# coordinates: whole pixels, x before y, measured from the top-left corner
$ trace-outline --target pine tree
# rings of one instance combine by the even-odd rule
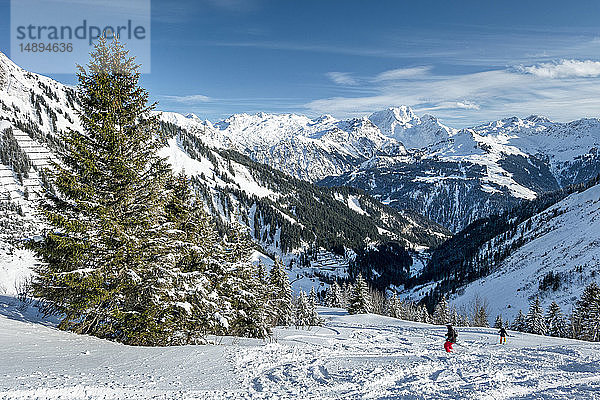
[[[389,301],[388,307],[388,311],[387,315],[393,318],[401,318],[402,314],[401,308],[401,303],[396,295],[394,295]]]
[[[251,261],[254,245],[244,228],[237,220],[229,227],[224,240],[225,254],[225,261],[228,267],[222,278],[224,280],[222,296],[227,306],[225,309],[227,314],[231,315],[229,332],[236,336],[259,337],[266,337],[270,335],[271,322],[269,316],[267,298],[264,294],[268,289],[262,285],[258,277],[258,269]]]
[[[445,296],[443,296],[438,304],[435,306],[433,316],[433,323],[439,325],[444,325],[450,322],[450,317],[448,308],[448,304]]]
[[[249,260],[251,245],[242,231],[235,226],[225,242],[219,238],[211,219],[204,211],[184,175],[174,177],[166,161],[156,154],[164,141],[157,115],[153,114],[154,105],[147,105],[148,93],[138,85],[139,73],[133,59],[117,40],[110,44],[100,38],[87,69],[80,66],[78,94],[81,103],[80,116],[82,130],[63,133],[64,148],[60,151],[60,163],[55,163],[49,176],[43,175],[51,197],[43,212],[52,228],[41,242],[30,244],[44,262],[38,269],[32,291],[43,300],[42,312],[62,314],[60,328],[111,339],[134,345],[167,345],[203,342],[206,334],[213,333],[264,337],[269,334],[269,323],[265,308],[266,288],[258,270]]]
[[[546,335],[546,325],[539,297],[535,297],[537,298],[531,303],[529,311],[526,317],[526,332],[541,335]]]
[[[487,308],[487,302],[477,297],[473,304],[473,314],[472,318],[473,326],[480,327],[489,327],[489,322]]]
[[[460,315],[459,316],[459,321],[458,326],[465,326],[463,327],[471,326],[471,322],[467,314],[462,314]]]
[[[510,329],[521,332],[525,332],[527,329],[527,325],[526,318],[522,312],[522,310],[519,310],[518,314],[513,323]]]
[[[311,313],[309,307],[308,299],[305,292],[302,290],[300,290],[296,299],[295,304],[295,324],[296,328],[306,326],[310,326]]]
[[[184,336],[181,343],[202,343],[207,334],[227,334],[229,330],[229,315],[224,313],[224,304],[222,295],[224,291],[223,280],[228,264],[224,261],[225,253],[211,217],[207,214],[191,189],[190,183],[183,174],[179,174],[166,188],[172,193],[171,201],[166,205],[167,218],[173,224],[174,230],[181,232],[178,244],[178,257],[177,265],[181,273],[176,284],[177,292],[182,299],[176,304],[185,311],[179,318],[184,329]]]
[[[293,323],[294,318],[293,314],[292,293],[290,282],[287,274],[283,268],[283,264],[280,260],[276,259],[275,262],[270,271],[269,281],[269,285],[271,289],[270,308],[274,316],[273,325],[278,326],[288,326]]]
[[[561,310],[559,305],[553,301],[549,307],[547,312],[546,319],[547,332],[549,336],[560,337],[565,337],[567,334],[567,322]]]
[[[418,321],[424,323],[430,324],[433,323],[433,319],[431,315],[428,311],[426,307],[424,305],[420,305],[419,307],[418,305]]]
[[[460,326],[460,318],[458,313],[456,309],[457,308],[453,306],[452,309],[450,316],[450,324],[452,324],[454,326]]]
[[[504,327],[504,323],[501,315],[498,315],[494,323],[493,328],[498,329]]]
[[[594,281],[585,288],[581,297],[577,302],[576,307],[573,313],[574,333],[576,338],[591,341],[600,341],[600,288]]]
[[[348,312],[351,314],[362,314],[371,312],[370,295],[368,286],[365,280],[363,279],[361,274],[359,273],[353,286],[353,288],[348,301]]]
[[[338,283],[334,281],[331,285],[327,288],[325,298],[325,303],[327,307],[338,308],[342,308],[344,307],[342,295],[342,291]]]
[[[92,58],[86,69],[79,67],[78,95],[81,101],[80,118],[83,131],[69,131],[63,134],[65,148],[60,155],[61,164],[53,164],[52,178],[59,195],[45,208],[45,214],[52,227],[41,244],[35,245],[34,249],[44,262],[38,269],[33,288],[35,295],[45,300],[44,312],[63,314],[60,328],[139,345],[170,344],[176,330],[178,296],[172,290],[177,281],[176,249],[179,233],[173,230],[164,210],[171,194],[165,188],[172,175],[165,161],[156,155],[161,143],[157,116],[150,114],[155,105],[147,105],[148,93],[138,85],[140,75],[133,59],[119,42],[108,43],[101,39],[92,54]]]

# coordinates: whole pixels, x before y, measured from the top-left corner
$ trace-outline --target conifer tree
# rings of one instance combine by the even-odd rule
[[[422,305],[418,307],[419,317],[419,321],[425,323],[429,324],[433,323],[433,319],[431,315],[428,311],[426,307]]]
[[[567,322],[562,312],[560,307],[557,303],[553,301],[549,307],[547,312],[546,319],[547,332],[549,336],[560,337],[565,337],[567,334]]]
[[[489,327],[489,324],[487,308],[487,302],[478,297],[477,297],[473,304],[473,313],[472,320],[473,326],[480,327]]]
[[[350,314],[362,314],[371,312],[370,295],[368,286],[366,282],[363,278],[361,274],[359,273],[353,286],[352,291],[348,300],[348,309],[347,309]]]
[[[459,321],[458,325],[461,326],[471,326],[471,322],[467,314],[462,314],[460,315],[459,316]]]
[[[271,322],[267,310],[267,299],[264,293],[268,290],[260,281],[258,277],[258,267],[251,262],[251,256],[254,249],[254,245],[244,228],[237,220],[229,227],[224,240],[225,258],[228,268],[223,274],[223,290],[221,295],[226,305],[226,314],[230,314],[230,333],[237,336],[258,337],[265,337],[270,335]]]
[[[540,335],[546,335],[546,325],[539,297],[535,297],[537,298],[531,303],[529,311],[526,317],[526,328],[527,332]]]
[[[224,311],[224,303],[222,298],[224,277],[227,269],[225,259],[225,253],[211,217],[207,214],[191,189],[189,181],[183,174],[179,174],[166,188],[172,193],[170,201],[166,206],[167,218],[173,225],[174,230],[179,232],[177,268],[181,273],[177,281],[177,292],[181,298],[177,305],[185,311],[179,314],[180,323],[184,329],[184,338],[181,343],[202,343],[207,334],[227,334],[229,329],[229,316]]]
[[[269,284],[271,292],[271,296],[269,304],[273,317],[273,325],[278,326],[288,326],[293,323],[294,317],[293,313],[292,292],[288,275],[283,268],[283,264],[280,260],[276,259],[274,264],[270,271]]]
[[[594,281],[585,288],[581,297],[577,302],[573,315],[574,333],[575,337],[579,339],[591,341],[600,341],[600,288]]]
[[[450,324],[454,325],[455,326],[460,326],[460,318],[456,309],[457,308],[453,306],[450,315]]]
[[[78,67],[81,131],[69,131],[63,134],[64,147],[60,152],[60,163],[55,163],[46,179],[51,199],[43,210],[51,227],[43,241],[30,245],[44,261],[37,271],[33,292],[43,300],[43,312],[62,314],[61,328],[137,345],[166,345],[203,342],[207,333],[231,334],[262,337],[269,334],[269,322],[265,312],[265,286],[248,257],[252,247],[240,229],[233,227],[227,241],[222,241],[184,175],[174,177],[166,161],[156,155],[164,140],[153,104],[148,106],[148,93],[138,85],[139,77],[138,66],[119,42],[100,39],[86,68]]]
[[[527,324],[525,316],[522,312],[522,310],[519,310],[518,314],[513,323],[510,329],[521,332],[525,332],[527,328]]]
[[[439,325],[444,325],[450,322],[449,310],[448,309],[448,304],[445,296],[443,296],[438,304],[435,306],[433,316],[433,323]]]
[[[148,94],[138,83],[140,75],[134,60],[117,40],[108,44],[100,38],[87,69],[79,67],[78,95],[81,101],[79,114],[82,131],[69,130],[62,136],[66,148],[60,154],[60,163],[53,164],[52,179],[58,195],[45,209],[45,214],[52,227],[41,244],[34,245],[34,249],[44,262],[37,270],[37,276],[33,286],[34,294],[46,301],[44,311],[64,315],[59,328],[140,345],[169,344],[176,329],[176,304],[178,299],[172,290],[177,278],[175,259],[178,232],[173,231],[164,209],[171,195],[165,188],[172,175],[165,161],[156,155],[161,143],[157,116],[150,114],[155,105],[148,105]]]
[[[498,329],[504,327],[504,323],[501,315],[498,315],[495,320],[493,327],[493,328]]]
[[[327,307],[338,308],[343,308],[342,290],[341,289],[337,282],[334,281],[326,290],[325,301]]]
[[[295,324],[296,328],[306,326],[310,326],[310,322],[311,314],[309,310],[309,306],[308,299],[305,292],[302,290],[300,290],[296,299],[294,313],[295,311]]]
[[[387,315],[394,318],[401,318],[400,303],[399,298],[395,295],[389,300],[388,307],[388,311]]]

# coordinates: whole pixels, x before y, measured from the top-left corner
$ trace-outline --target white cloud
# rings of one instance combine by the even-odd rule
[[[360,80],[375,94],[318,99],[305,105],[306,109],[316,114],[329,113],[339,118],[364,115],[394,105],[409,105],[419,113],[430,111],[445,122],[457,128],[471,126],[478,123],[514,115],[525,117],[532,114],[545,115],[552,119],[564,121],[587,117],[596,117],[600,115],[600,79],[586,76],[571,76],[571,79],[539,79],[538,75],[526,73],[514,68],[509,68],[457,75],[430,75],[416,79],[410,79],[394,81],[375,81],[377,76]]]
[[[454,104],[456,108],[468,109],[475,110],[479,110],[480,108],[481,107],[477,104],[469,101],[464,101],[462,102],[457,102]]]
[[[546,78],[583,78],[596,77],[600,76],[600,62],[589,60],[582,61],[576,60],[561,60],[560,62],[554,63],[543,63],[531,66],[523,66],[519,67],[520,71],[539,77]]]
[[[419,77],[425,76],[432,68],[428,66],[423,66],[421,67],[403,68],[399,69],[389,70],[381,73],[377,75],[374,79],[376,81],[403,80],[401,79],[413,79]]]
[[[196,95],[180,96],[171,96],[167,95],[163,96],[162,97],[167,100],[179,103],[190,104],[198,103],[203,102],[208,102],[212,100],[210,97],[204,95],[198,94],[194,94]]]
[[[358,84],[357,80],[352,77],[350,73],[344,72],[329,72],[325,75],[335,83],[341,85],[354,85]]]

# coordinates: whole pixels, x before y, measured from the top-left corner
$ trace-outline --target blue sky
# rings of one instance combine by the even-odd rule
[[[411,105],[419,114],[431,113],[453,127],[464,127],[480,122],[515,115],[541,114],[560,121],[600,115],[600,1],[504,1],[500,2],[472,1],[378,1],[194,0],[167,1],[153,0],[152,5],[152,73],[143,76],[142,82],[162,110],[197,113],[200,117],[216,120],[238,112],[294,112],[315,116],[327,113],[339,117],[360,116],[393,105]],[[9,54],[8,0],[0,0],[0,50]],[[70,85],[76,81],[72,75],[52,75],[56,79]]]

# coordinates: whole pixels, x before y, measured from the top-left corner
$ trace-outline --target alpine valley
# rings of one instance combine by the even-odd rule
[[[522,118],[512,117],[464,129],[449,128],[432,115],[416,115],[409,106],[391,107],[360,118],[340,120],[328,115],[315,118],[293,114],[237,114],[213,123],[191,114],[160,113],[165,139],[161,153],[176,171],[188,175],[220,229],[233,222],[244,224],[256,243],[255,259],[270,264],[275,256],[283,259],[296,289],[323,285],[361,273],[377,288],[392,290],[414,300],[436,300],[449,293],[457,304],[488,294],[490,307],[509,318],[538,294],[545,303],[555,299],[562,306],[570,305],[600,270],[600,232],[592,225],[600,212],[600,191],[596,177],[600,174],[600,120],[595,118],[559,123],[537,115]],[[61,147],[60,131],[80,128],[77,115],[78,100],[74,89],[42,76],[22,70],[0,52],[0,178],[1,216],[0,293],[15,294],[37,260],[19,244],[40,234],[45,226],[35,206],[50,188],[44,170]],[[501,298],[508,295],[518,298],[508,309]]]

